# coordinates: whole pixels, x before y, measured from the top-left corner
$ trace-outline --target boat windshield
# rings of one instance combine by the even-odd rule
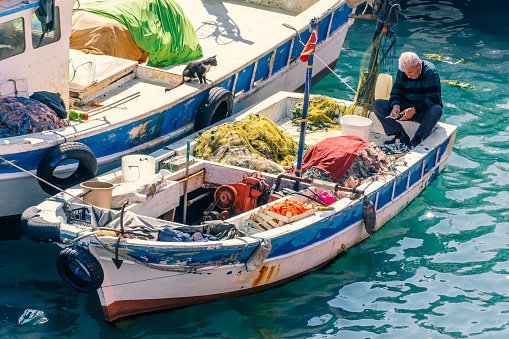
[[[32,15],[31,20],[32,45],[34,49],[41,47],[60,40],[61,34],[59,15],[59,7],[55,7],[54,18],[55,18],[54,27],[55,29],[51,31],[43,33],[42,25],[40,20],[37,17],[35,13]]]
[[[25,49],[24,28],[24,18],[17,18],[8,22],[0,23],[0,60],[6,59],[13,56],[23,53]]]

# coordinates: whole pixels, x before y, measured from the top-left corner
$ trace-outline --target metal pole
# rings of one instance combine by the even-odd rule
[[[304,149],[305,141],[305,137],[307,126],[307,118],[309,102],[310,90],[312,77],[313,59],[314,53],[309,55],[307,67],[305,86],[303,106],[301,122],[300,131],[299,147],[298,152],[296,169],[295,171],[297,177],[301,177],[302,173],[302,161]],[[317,22],[313,20],[311,23],[311,29],[314,30]],[[296,189],[297,191],[301,188],[299,182],[296,182]]]
[[[187,179],[184,183],[184,195],[183,214],[183,224],[186,224],[187,204],[187,188],[188,182]],[[190,142],[188,139],[187,143],[186,162],[186,166],[185,175],[186,179],[188,176],[189,170],[189,166],[190,146]]]

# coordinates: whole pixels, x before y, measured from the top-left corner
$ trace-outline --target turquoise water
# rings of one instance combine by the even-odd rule
[[[509,115],[509,27],[506,23],[509,6],[505,1],[437,1],[414,0],[401,2],[404,11],[395,30],[399,37],[398,52],[412,50],[418,53],[443,53],[447,61],[435,63],[443,79],[467,82],[476,88],[466,90],[443,84],[444,113],[441,121],[458,126],[456,143],[446,168],[422,194],[371,238],[352,248],[325,267],[278,288],[248,296],[121,320],[112,325],[104,323],[97,295],[76,295],[60,281],[55,268],[55,260],[59,250],[58,246],[30,242],[15,222],[0,226],[0,337],[12,338],[342,338],[423,338],[508,337],[509,333],[509,193],[509,132],[507,123]],[[349,30],[336,70],[351,86],[356,87],[361,56],[372,36],[374,26],[372,22],[358,20]],[[349,89],[331,75],[315,85],[311,92],[347,99],[354,97]],[[20,325],[17,320],[23,312],[32,313],[33,318]],[[454,64],[458,59],[465,59],[466,63]]]

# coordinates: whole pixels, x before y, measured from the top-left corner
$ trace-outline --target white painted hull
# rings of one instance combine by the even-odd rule
[[[98,293],[106,320],[113,321],[123,316],[207,302],[251,293],[272,287],[302,275],[327,263],[344,250],[369,237],[365,230],[363,222],[358,222],[343,231],[328,239],[287,255],[266,260],[261,268],[248,273],[243,265],[210,266],[191,273],[168,272],[151,268],[125,260],[121,269],[117,269],[112,261],[110,252],[98,247],[90,247],[92,253],[98,258],[105,273],[104,282]],[[433,173],[429,172],[422,180],[409,189],[407,193],[397,198],[377,212],[377,230],[407,206],[428,184]],[[444,169],[447,158],[447,154],[438,166],[440,172]]]

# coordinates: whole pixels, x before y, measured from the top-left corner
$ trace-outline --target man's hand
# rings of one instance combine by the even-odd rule
[[[407,120],[411,119],[416,112],[415,108],[411,107],[413,108],[409,108],[403,111],[400,120]]]
[[[400,106],[398,105],[394,105],[392,109],[391,114],[386,118],[399,119],[401,117],[400,108]]]

